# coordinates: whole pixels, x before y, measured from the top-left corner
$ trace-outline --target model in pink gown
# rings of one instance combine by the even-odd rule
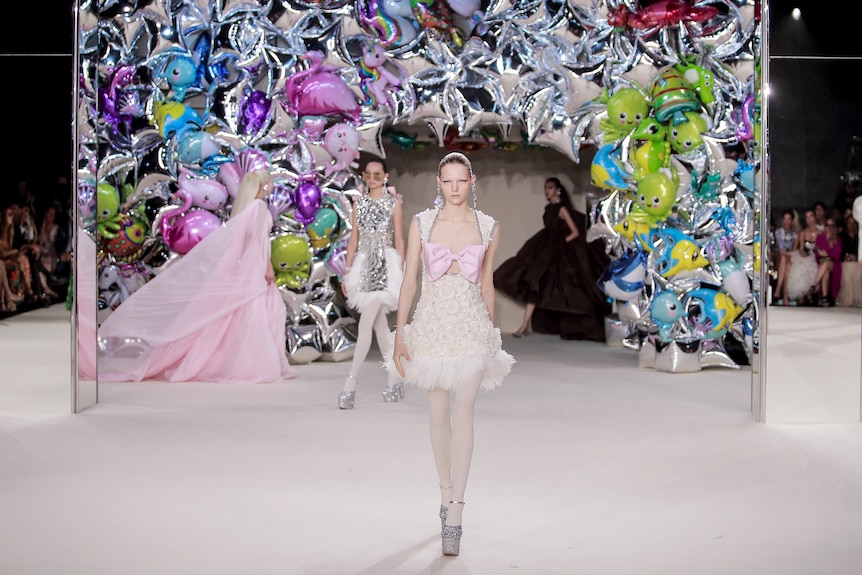
[[[256,383],[280,381],[298,375],[286,357],[286,307],[277,286],[270,280],[270,232],[273,222],[264,200],[256,199],[223,226],[206,237],[189,252],[137,291],[114,311],[99,328],[99,381],[138,381],[142,380]]]

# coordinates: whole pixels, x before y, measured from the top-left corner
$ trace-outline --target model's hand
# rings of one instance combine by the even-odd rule
[[[265,278],[267,282],[267,284],[272,284],[275,280],[275,276],[274,272],[272,268],[268,266],[266,271],[265,274]]]
[[[393,361],[398,372],[402,378],[405,377],[405,372],[401,362],[402,358],[410,361],[411,359],[406,347],[401,338],[401,333],[396,329],[395,341],[393,351]]]

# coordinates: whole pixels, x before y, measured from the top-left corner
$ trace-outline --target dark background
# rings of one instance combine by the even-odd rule
[[[6,34],[0,34],[0,64],[6,76],[0,95],[0,108],[4,111],[5,121],[1,124],[7,132],[3,140],[4,167],[0,181],[0,192],[5,201],[14,192],[19,179],[25,179],[39,199],[47,195],[53,195],[58,177],[64,176],[71,179],[73,151],[71,131],[73,84],[73,17],[71,2],[52,3],[50,9],[46,3],[17,2],[4,5],[4,19],[7,24]],[[63,4],[69,4],[68,8],[62,9]]]
[[[862,118],[860,114],[860,79],[862,75],[862,49],[860,45],[861,9],[853,3],[804,0],[796,2],[776,1],[770,3],[769,50],[769,80],[771,91],[768,103],[768,134],[771,213],[775,219],[785,207],[804,211],[819,199],[831,207],[837,194],[843,187],[842,176],[848,170],[862,171],[858,161],[850,163],[849,152],[854,136],[862,138]],[[793,6],[801,7],[801,20],[793,20],[790,15]]]
[[[770,81],[772,91],[768,109],[772,214],[786,207],[805,209],[819,199],[830,205],[841,187],[841,175],[848,169],[848,149],[853,136],[862,136],[859,89],[862,70],[862,50],[859,45],[862,10],[854,2],[773,0],[769,3]],[[47,11],[44,4],[13,3],[3,8],[6,21],[20,28],[21,34],[0,34],[0,61],[7,76],[0,102],[6,113],[5,167],[0,183],[1,196],[8,199],[19,179],[26,179],[36,195],[51,194],[59,176],[70,177],[73,152],[71,133],[73,82],[73,9]],[[795,5],[802,9],[802,18],[796,22],[789,15]]]

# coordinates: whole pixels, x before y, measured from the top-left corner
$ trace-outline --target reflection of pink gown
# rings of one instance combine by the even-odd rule
[[[203,240],[188,253],[138,290],[115,310],[100,327],[99,381],[139,381],[145,379],[172,381],[200,381],[254,383],[278,381],[296,376],[286,357],[286,308],[277,286],[266,283],[265,274],[270,262],[270,240],[268,232],[272,225],[272,218],[264,202],[257,200]]]
[[[85,380],[93,380],[97,378],[96,356],[97,290],[96,249],[95,242],[82,228],[77,229],[77,247],[75,257],[76,267],[74,272],[76,281],[75,305],[77,309],[77,320],[76,324],[77,338],[77,352],[76,357],[79,378]]]

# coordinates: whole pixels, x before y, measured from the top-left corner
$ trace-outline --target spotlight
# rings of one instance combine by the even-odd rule
[[[794,20],[800,20],[801,16],[801,10],[797,7],[792,10],[791,15]]]

